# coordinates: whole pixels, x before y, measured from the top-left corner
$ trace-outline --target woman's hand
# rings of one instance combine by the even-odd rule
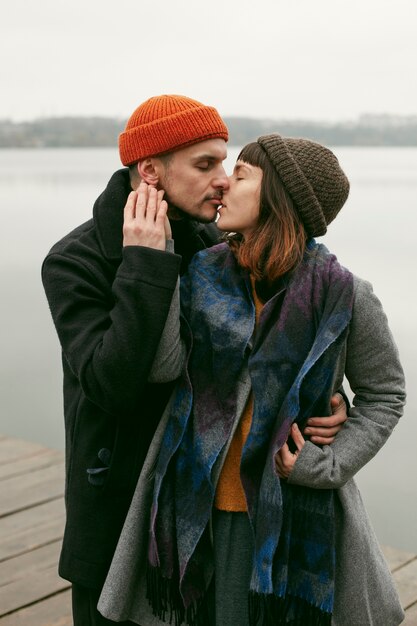
[[[279,476],[286,479],[290,474],[298,457],[299,451],[303,448],[305,441],[297,425],[295,422],[292,426],[289,434],[296,445],[297,449],[294,453],[291,452],[287,443],[284,444],[280,450],[276,453],[275,458],[276,469]]]
[[[130,193],[124,209],[123,240],[123,246],[144,246],[165,251],[166,243],[166,239],[171,238],[171,231],[167,215],[168,203],[163,199],[164,191],[162,190],[157,191],[154,187],[150,186],[144,182],[141,182],[137,190]]]

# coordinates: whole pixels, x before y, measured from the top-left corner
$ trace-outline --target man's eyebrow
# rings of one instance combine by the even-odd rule
[[[199,154],[201,155],[194,156],[192,160],[196,162],[198,161],[205,160],[212,161],[223,160],[223,157],[215,156],[211,154]]]

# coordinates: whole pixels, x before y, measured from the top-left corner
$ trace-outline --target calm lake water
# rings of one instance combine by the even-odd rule
[[[50,447],[63,448],[64,440],[61,390],[62,386],[60,352],[40,280],[40,267],[43,258],[53,243],[78,224],[90,218],[93,203],[106,184],[112,172],[119,167],[118,152],[112,149],[50,149],[44,150],[0,150],[0,270],[2,297],[1,318],[1,399],[0,432],[43,443]],[[405,414],[391,438],[377,456],[357,475],[359,486],[380,541],[404,549],[417,551],[417,491],[415,478],[417,474],[417,396],[414,384],[417,372],[417,296],[416,292],[417,252],[415,237],[417,222],[417,148],[338,148],[334,149],[351,181],[351,193],[347,203],[322,241],[355,273],[372,282],[376,293],[382,301],[399,348],[407,378],[408,400]],[[231,148],[226,168],[230,172],[238,150]]]

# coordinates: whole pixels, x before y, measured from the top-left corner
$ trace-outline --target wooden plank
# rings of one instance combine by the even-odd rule
[[[63,536],[63,532],[65,520],[64,516],[61,518],[53,521],[38,529],[33,534],[29,531],[22,532],[11,537],[0,545],[0,562],[20,555],[28,551],[56,541],[61,541]]]
[[[33,528],[61,515],[65,512],[64,498],[59,498],[39,505],[30,509],[20,511],[10,516],[0,517],[0,540],[10,535],[23,530]]]
[[[393,577],[397,586],[402,606],[406,609],[414,605],[417,601],[417,559],[414,559],[413,561],[398,569],[393,573]]]
[[[59,541],[62,539],[65,520],[64,515],[62,517],[52,521],[33,531],[28,530],[17,533],[0,544],[0,562],[6,560],[55,541]]]
[[[71,590],[66,590],[31,606],[17,611],[7,616],[0,618],[0,626],[73,626],[71,603]]]
[[[4,439],[0,439],[0,464],[8,463],[16,460],[34,455],[47,450],[47,448],[39,444],[30,442],[24,440],[7,437]]]
[[[70,587],[70,583],[60,578],[57,572],[56,563],[52,566],[45,569],[40,573],[37,571],[31,572],[26,576],[0,587],[0,616],[7,614],[44,599],[60,591]]]
[[[0,561],[13,557],[46,544],[62,539],[65,520],[65,506],[62,498],[28,510],[22,511],[14,515],[3,518],[0,518]]]
[[[64,464],[62,463],[54,466],[40,469],[24,476],[16,476],[0,481],[0,516],[7,515],[62,496],[64,492]]]
[[[64,456],[62,452],[55,450],[45,450],[33,456],[25,457],[6,463],[0,465],[0,480],[20,475],[63,462]]]
[[[417,553],[409,552],[397,549],[390,546],[383,545],[382,549],[391,571],[392,572],[408,563],[416,558],[417,558]]]
[[[403,621],[401,626],[416,626],[417,624],[417,602],[413,605],[406,611],[405,616],[405,620]]]
[[[41,571],[57,565],[61,546],[61,542],[57,541],[25,553],[19,556],[6,560],[0,563],[0,587],[4,585],[25,577],[30,573],[34,571]]]

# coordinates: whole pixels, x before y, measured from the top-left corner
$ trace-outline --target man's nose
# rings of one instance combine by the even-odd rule
[[[223,167],[222,165],[216,173],[216,176],[214,180],[213,179],[213,184],[216,188],[224,190],[227,190],[229,187],[229,180]]]

